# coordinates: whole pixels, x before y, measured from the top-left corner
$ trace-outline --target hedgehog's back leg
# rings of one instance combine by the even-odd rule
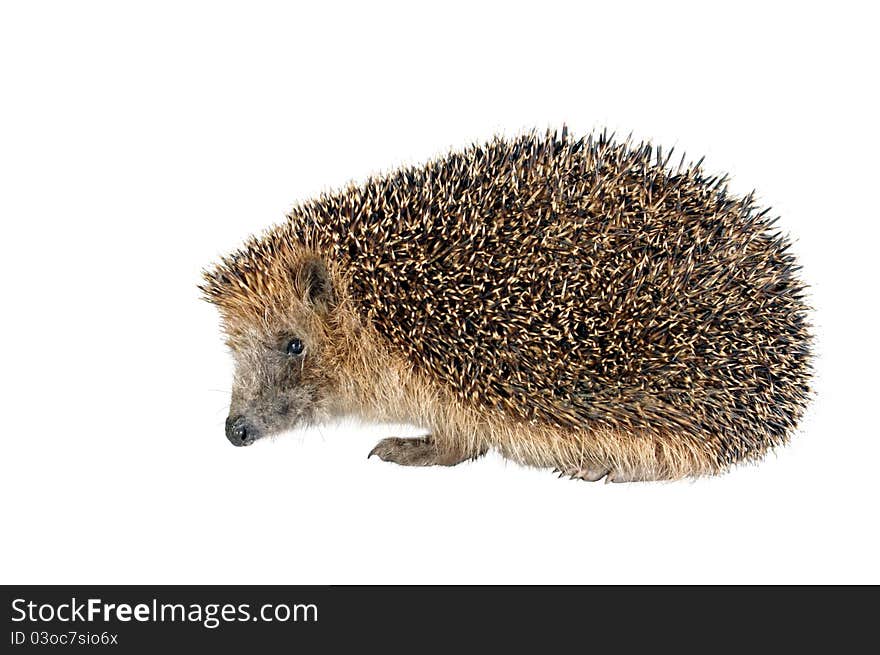
[[[632,470],[632,469],[593,465],[581,465],[560,470],[554,468],[554,472],[559,473],[559,477],[568,477],[572,479],[594,482],[604,479],[606,483],[643,482],[671,479],[669,476],[661,474],[655,469]]]
[[[642,482],[691,478],[720,472],[723,468],[719,463],[714,442],[709,439],[701,440],[689,435],[670,434],[658,435],[643,434],[638,435],[622,431],[589,431],[575,435],[574,447],[553,450],[554,465],[561,473],[572,478],[593,481],[603,479],[607,482]]]
[[[470,452],[455,448],[441,447],[439,442],[432,436],[417,438],[387,438],[380,441],[369,454],[368,458],[375,455],[384,461],[388,461],[407,466],[452,466],[462,462],[475,459],[485,454],[487,449],[483,447],[475,451]]]
[[[496,444],[502,455],[530,466],[552,468],[563,477],[587,481],[628,482],[670,480],[699,476],[720,472],[724,467],[719,465],[716,443],[710,439],[702,439],[686,434],[636,434],[622,430],[600,429],[568,430],[544,428],[540,429],[524,428],[507,432],[505,441]]]

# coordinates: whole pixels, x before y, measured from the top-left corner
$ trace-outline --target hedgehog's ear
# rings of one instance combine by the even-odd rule
[[[304,283],[305,295],[306,300],[316,307],[330,310],[335,303],[335,296],[329,271],[324,261],[318,257],[310,257],[304,262],[302,270],[302,278]]]

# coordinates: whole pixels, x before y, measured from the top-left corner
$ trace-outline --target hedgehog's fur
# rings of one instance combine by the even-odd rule
[[[376,448],[379,456],[404,463],[454,463],[493,448],[525,464],[553,467],[580,478],[652,479],[716,473],[786,441],[802,414],[809,395],[810,341],[803,290],[788,243],[749,196],[738,198],[728,194],[725,177],[707,176],[698,165],[670,165],[670,154],[646,144],[619,143],[603,135],[574,141],[564,131],[495,141],[355,185],[294,207],[286,222],[253,240],[206,275],[204,293],[221,308],[232,345],[243,330],[283,335],[282,323],[302,325],[306,312],[322,332],[321,368],[332,379],[333,412],[355,412],[371,418],[414,421],[433,430],[432,442],[415,457],[403,451],[420,446],[387,440]],[[325,287],[320,312],[302,304],[311,284]],[[447,461],[431,455],[432,450],[448,454]]]

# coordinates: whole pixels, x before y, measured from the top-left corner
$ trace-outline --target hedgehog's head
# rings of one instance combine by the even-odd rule
[[[336,362],[345,339],[340,336],[336,316],[336,293],[326,259],[303,248],[293,252],[287,247],[279,252],[269,240],[251,242],[248,248],[226,259],[216,270],[206,273],[202,289],[207,299],[218,306],[235,364],[234,380],[229,415],[226,421],[226,436],[236,446],[249,445],[260,437],[325,420],[334,414],[340,382]]]

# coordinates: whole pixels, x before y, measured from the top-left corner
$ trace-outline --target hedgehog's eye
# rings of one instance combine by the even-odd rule
[[[305,346],[302,340],[298,338],[292,338],[288,343],[286,347],[286,353],[291,356],[301,356],[305,350]]]

